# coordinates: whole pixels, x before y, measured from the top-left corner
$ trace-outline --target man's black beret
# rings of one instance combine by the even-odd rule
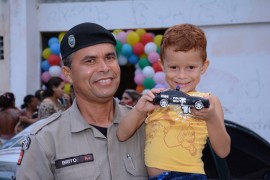
[[[61,55],[63,59],[65,58],[74,52],[80,49],[90,46],[103,43],[110,43],[114,45],[115,46],[116,45],[116,41],[112,33],[103,27],[97,24],[88,22],[86,23],[79,24],[70,29],[64,36],[61,42],[60,49]]]

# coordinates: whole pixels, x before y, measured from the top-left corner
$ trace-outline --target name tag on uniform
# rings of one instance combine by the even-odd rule
[[[93,154],[85,154],[87,155],[82,155],[74,157],[64,158],[66,159],[60,159],[55,161],[55,165],[56,169],[58,169],[64,167],[73,165],[82,163],[94,161],[94,159]]]

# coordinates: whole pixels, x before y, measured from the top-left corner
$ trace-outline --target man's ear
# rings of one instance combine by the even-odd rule
[[[66,66],[62,66],[62,70],[61,68],[62,72],[62,73],[65,77],[68,82],[72,84],[73,81],[72,80],[71,69],[70,68]]]
[[[210,63],[210,62],[207,58],[204,62],[202,67],[201,74],[204,74],[206,71]]]

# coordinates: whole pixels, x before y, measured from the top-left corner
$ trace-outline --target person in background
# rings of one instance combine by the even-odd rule
[[[112,33],[100,25],[93,23],[83,23],[75,26],[68,31],[62,39],[60,47],[63,65],[62,71],[66,77],[67,81],[71,83],[73,87],[75,98],[71,107],[63,112],[56,113],[43,121],[43,124],[33,130],[30,135],[25,141],[19,161],[16,176],[17,180],[25,179],[32,180],[50,180],[54,179],[63,180],[72,179],[70,180],[81,179],[86,180],[90,179],[101,180],[147,180],[148,176],[144,162],[144,150],[145,138],[143,125],[127,142],[119,142],[116,136],[116,130],[120,120],[131,109],[121,105],[115,100],[114,95],[118,88],[121,76],[115,47],[116,41]]]
[[[10,139],[15,135],[15,127],[19,120],[19,117],[21,114],[20,110],[15,106],[15,97],[13,93],[11,92],[6,92],[0,96],[0,146]]]
[[[38,98],[33,95],[29,94],[24,97],[24,104],[21,105],[21,108],[22,112],[20,118],[19,116],[19,121],[16,126],[15,128],[15,132],[16,134],[20,132],[31,124],[37,121],[38,119],[38,109],[40,102]]]
[[[120,104],[125,105],[134,106],[137,102],[141,96],[142,95],[135,90],[131,89],[126,89],[123,94],[120,101]]]
[[[41,103],[39,107],[38,116],[39,119],[43,119],[59,111],[63,111],[67,109],[70,105],[70,98],[64,91],[64,87],[65,85],[64,80],[59,77],[52,77],[47,83],[47,88],[48,89],[44,90],[43,97],[44,98]]]
[[[42,102],[44,98],[43,95],[44,97],[44,90],[42,89],[40,89],[36,91],[35,92],[34,96],[37,98],[38,98],[39,101]]]
[[[208,98],[210,103],[210,107],[197,110],[191,107],[186,114],[179,105],[172,105],[164,108],[153,104],[154,94],[162,91],[165,89],[153,89],[145,93],[134,107],[120,123],[118,127],[117,134],[119,140],[124,141],[130,137],[142,123],[146,122],[146,132],[145,163],[147,167],[149,176],[149,180],[178,179],[197,179],[202,180],[207,179],[204,170],[204,165],[202,161],[202,153],[208,138],[214,151],[219,157],[224,158],[229,154],[231,141],[224,124],[224,115],[220,100],[214,94],[198,92],[196,87],[200,81],[201,75],[205,73],[209,64],[207,57],[206,49],[207,41],[204,32],[197,26],[189,24],[176,25],[166,30],[161,43],[161,61],[167,82],[172,90],[180,87],[181,91],[190,95]]]

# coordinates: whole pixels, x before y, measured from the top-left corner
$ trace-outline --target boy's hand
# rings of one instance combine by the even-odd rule
[[[148,112],[153,111],[156,107],[160,107],[158,105],[154,105],[153,102],[154,97],[155,99],[155,94],[159,93],[164,90],[166,89],[164,88],[158,88],[156,89],[152,89],[148,91],[142,96],[134,107],[137,111],[142,112]]]

